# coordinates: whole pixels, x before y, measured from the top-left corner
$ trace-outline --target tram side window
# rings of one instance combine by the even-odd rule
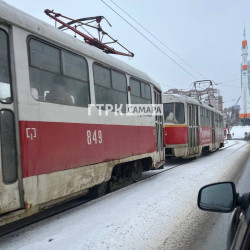
[[[215,114],[215,127],[218,127],[218,114]]]
[[[164,111],[164,115],[165,121],[166,123],[183,124],[185,123],[185,117],[184,104],[182,103],[166,103],[163,105]]]
[[[223,118],[220,114],[219,117],[219,127],[222,128],[224,127],[223,120]]]
[[[131,103],[133,104],[140,103],[141,97],[140,99],[141,95],[141,91],[140,82],[131,78],[129,82],[130,84],[131,90],[130,95],[131,93]]]
[[[200,110],[200,121],[201,125],[205,125],[205,116],[204,115],[205,109],[201,107]]]
[[[144,84],[142,81],[141,86],[142,97],[147,99],[150,100],[151,100],[151,90],[149,85],[145,83]]]
[[[129,81],[131,89],[130,95],[131,93],[131,104],[150,104],[152,103],[151,90],[150,85],[146,83],[142,82],[139,81],[132,78],[131,77]]]
[[[201,125],[208,126],[210,126],[210,111],[206,109],[201,107],[200,112],[200,119]]]
[[[29,39],[30,65],[29,70],[30,74],[31,94],[35,100],[59,104],[83,107],[87,107],[90,102],[89,93],[88,70],[87,62],[83,57],[76,55],[35,39]]]
[[[111,88],[111,76],[110,71],[109,69],[96,64],[94,64],[94,76],[95,84],[103,87],[110,88]]]
[[[66,76],[78,79],[83,81],[88,82],[88,68],[87,63],[85,59],[81,57],[65,51],[62,51],[62,52],[63,72]]]
[[[10,67],[9,56],[8,37],[7,33],[4,31],[0,29],[0,101],[3,103],[12,103],[11,86]]]
[[[105,104],[102,108],[103,109],[107,108],[104,106],[110,103],[114,108],[116,104],[118,108],[122,107],[122,112],[126,112],[127,96],[127,83],[125,74],[122,73],[112,69],[104,67],[98,64],[94,64],[94,76],[95,88],[96,104]]]
[[[51,71],[55,73],[60,73],[60,50],[56,48],[49,45],[43,43],[34,39],[30,39],[30,64],[35,67],[41,69]]]
[[[111,70],[112,81],[112,85],[113,89],[115,89],[125,93],[127,93],[127,84],[125,75],[117,71]]]
[[[210,126],[210,111],[208,110],[206,110],[206,125],[209,126]]]

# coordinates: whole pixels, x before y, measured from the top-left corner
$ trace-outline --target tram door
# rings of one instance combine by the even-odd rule
[[[199,135],[198,130],[199,126],[198,113],[198,106],[194,105],[188,105],[188,143],[189,153],[190,155],[199,153]]]
[[[211,112],[211,128],[212,132],[211,130],[212,136],[212,149],[216,148],[215,147],[215,116],[214,112]]]
[[[160,159],[161,161],[165,160],[163,144],[163,116],[162,116],[158,115],[160,116],[155,116],[156,134],[156,141],[157,151],[159,154]],[[156,104],[162,104],[161,95],[161,93],[155,89],[154,92],[155,105]]]
[[[16,138],[17,124],[15,116],[14,105],[13,90],[11,86],[12,85],[11,68],[10,69],[11,62],[10,47],[11,47],[9,43],[10,39],[9,35],[8,28],[0,24],[0,94],[0,214],[15,210],[21,207],[19,193],[19,189],[17,165],[17,147]]]

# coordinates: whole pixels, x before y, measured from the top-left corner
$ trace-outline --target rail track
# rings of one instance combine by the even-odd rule
[[[25,227],[32,224],[53,216],[54,216],[63,212],[84,204],[94,199],[87,198],[84,195],[83,197],[79,197],[47,209],[29,217],[24,218],[16,222],[11,223],[7,225],[0,227],[0,237]],[[167,160],[167,164],[171,164],[170,166],[164,165],[163,169],[153,170],[146,172],[144,172],[142,178],[139,182],[140,182],[146,179],[151,178],[155,176],[171,170],[178,167],[186,164],[194,160],[195,159],[173,159],[171,160]],[[238,141],[233,141],[235,142],[218,150],[221,151],[235,145],[238,144]]]

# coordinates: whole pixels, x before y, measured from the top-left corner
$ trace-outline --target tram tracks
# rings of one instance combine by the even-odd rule
[[[4,226],[0,227],[0,237],[2,236],[16,231],[43,220],[59,214],[66,211],[84,204],[88,202],[92,201],[95,199],[86,198],[86,196],[83,196],[63,203],[50,208],[48,208],[38,213],[28,217],[24,218],[12,223],[8,224]],[[143,177],[142,178],[139,182],[157,175],[170,170],[179,166],[186,164],[186,162],[181,164],[180,164],[169,167],[166,168],[168,169],[156,170],[149,171],[154,174],[150,174]],[[111,192],[109,192],[106,194],[112,193],[119,190],[120,189]],[[128,184],[127,186],[123,186],[125,187],[129,186]]]
[[[153,176],[158,175],[164,172],[166,172],[178,167],[186,164],[194,159],[195,158],[191,159],[185,159],[187,160],[182,159],[182,161],[186,161],[184,162],[183,163],[168,167],[169,166],[165,166],[163,170],[154,170],[153,172],[157,172],[156,171],[158,172],[156,173],[149,174],[142,178],[141,180],[142,180],[153,177]],[[239,143],[238,141],[234,141],[234,143],[230,145],[226,146],[225,146],[222,148],[218,150],[221,151],[225,149],[229,148]]]
[[[239,143],[239,141],[234,141],[234,143],[230,145],[226,146],[224,146],[224,147],[220,149],[220,151],[225,149],[228,148],[229,148]]]
[[[84,204],[88,202],[94,200],[89,198],[85,196],[81,197],[79,197],[74,199],[55,206],[42,211],[29,217],[24,218],[16,222],[11,223],[7,225],[0,227],[0,237],[2,236],[26,227],[35,223],[41,221],[50,217],[55,216],[61,213],[66,211]],[[143,173],[143,177],[142,178],[139,182],[171,170],[184,165],[192,161],[193,159],[179,159],[175,160],[172,161],[176,161],[180,163],[169,166],[164,165],[163,169],[153,170],[146,172]],[[233,144],[226,146],[218,151],[221,151],[231,147],[239,143],[240,142],[236,141]]]
[[[0,237],[2,236],[16,231],[43,220],[53,216],[55,216],[61,213],[84,204],[88,202],[92,201],[95,199],[86,198],[86,196],[83,196],[63,203],[50,208],[48,208],[38,213],[28,217],[22,219],[4,226],[0,227]],[[186,164],[187,163],[191,161],[192,160],[184,161],[186,162],[172,166],[169,167],[165,166],[166,169],[152,170],[148,172],[144,172],[144,176],[142,178],[139,182],[149,178],[151,178],[155,176],[170,170]],[[111,192],[109,192],[106,194],[112,193],[119,190],[120,189]],[[125,186],[126,187],[130,185]]]

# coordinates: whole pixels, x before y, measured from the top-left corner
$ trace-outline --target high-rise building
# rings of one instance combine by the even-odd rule
[[[248,61],[248,49],[246,36],[245,27],[244,30],[242,45],[242,49],[241,47],[242,52],[241,57],[242,55],[241,74],[241,93],[240,112],[239,116],[241,120],[242,118],[243,123],[248,124],[250,121],[250,61]]]

